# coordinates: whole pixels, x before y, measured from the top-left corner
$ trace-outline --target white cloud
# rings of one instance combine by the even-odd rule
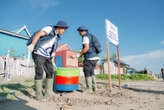
[[[131,56],[122,57],[121,60],[127,63],[132,67],[136,68],[138,70],[143,70],[144,68],[145,67],[152,71],[156,73],[160,73],[160,68],[163,66],[164,62],[164,50],[157,50],[153,51],[143,54]]]
[[[161,41],[160,44],[164,45],[164,41]]]
[[[34,8],[45,8],[57,6],[57,5],[60,3],[55,0],[28,0],[31,7]]]

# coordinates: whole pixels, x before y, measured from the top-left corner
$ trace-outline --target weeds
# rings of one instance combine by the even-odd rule
[[[146,74],[133,74],[129,75],[125,74],[121,74],[121,80],[153,80],[155,79],[151,76]],[[109,78],[108,74],[99,74],[95,76],[97,77],[95,78],[99,79],[108,80]],[[113,80],[117,80],[118,79],[118,75],[113,75],[112,73],[111,78]]]

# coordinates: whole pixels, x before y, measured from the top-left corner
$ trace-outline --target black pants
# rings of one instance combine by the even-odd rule
[[[96,64],[98,60],[84,60],[84,64],[83,69],[85,77],[90,77],[94,75],[94,70],[96,66]]]
[[[51,60],[49,59],[51,58],[44,57],[40,55],[38,55],[34,53],[32,53],[32,56],[34,60],[35,66],[35,80],[41,80],[43,76],[43,74],[44,70],[46,74],[46,78],[51,79],[49,78],[53,78],[53,65]]]

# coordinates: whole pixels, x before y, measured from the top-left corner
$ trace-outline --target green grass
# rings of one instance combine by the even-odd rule
[[[154,80],[154,78],[146,74],[133,74],[129,75],[125,74],[121,74],[121,80]],[[96,75],[97,80],[98,79],[107,80],[109,79],[108,74],[100,74]],[[117,80],[118,79],[118,75],[113,75],[112,73],[111,78],[113,80]]]

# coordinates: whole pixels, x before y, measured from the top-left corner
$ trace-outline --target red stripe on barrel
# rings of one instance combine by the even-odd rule
[[[60,76],[56,76],[56,84],[70,85],[74,84],[78,84],[79,82],[79,77],[66,77]]]

